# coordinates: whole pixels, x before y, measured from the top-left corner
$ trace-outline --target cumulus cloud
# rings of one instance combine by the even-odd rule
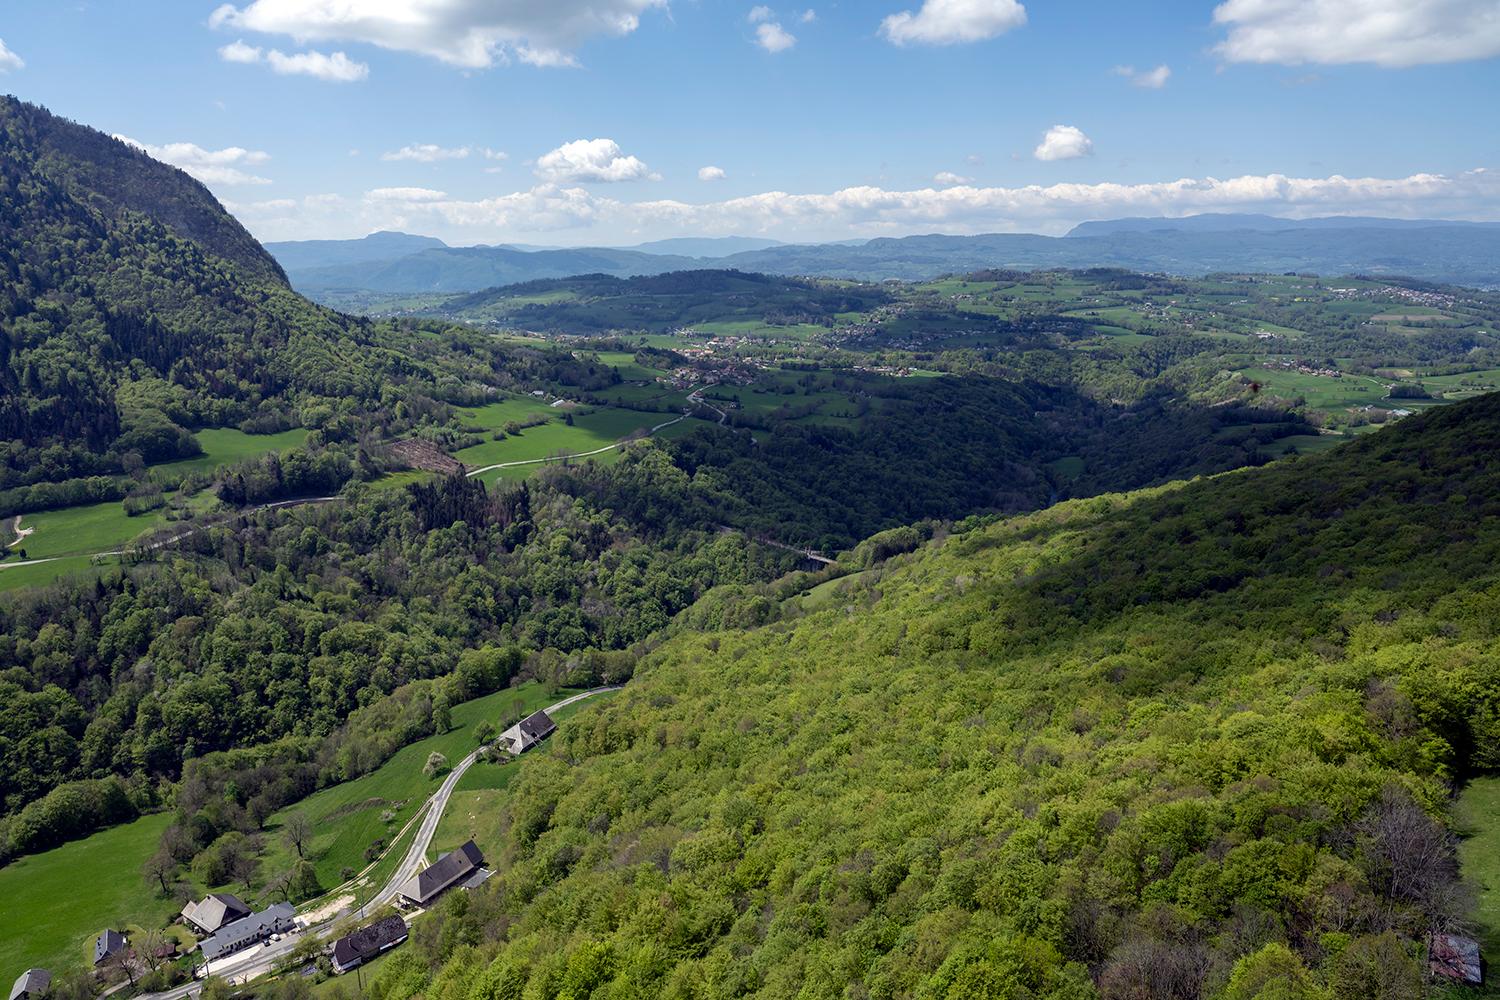
[[[18,55],[7,47],[3,39],[0,39],[0,73],[8,72],[23,69],[25,65],[24,60]]]
[[[699,168],[697,175],[700,181],[716,181],[726,179],[727,175],[725,170],[717,166],[710,165]]]
[[[497,2],[493,0],[386,0],[362,4],[349,0],[251,0],[242,6],[223,4],[210,16],[210,26],[292,37],[301,41],[345,41],[369,44],[391,50],[421,54],[464,68],[485,68],[514,59],[536,66],[574,65],[572,51],[591,37],[628,35],[637,29],[642,12],[667,6],[667,0],[549,0],[545,2]]]
[[[759,23],[769,21],[774,18],[774,13],[770,7],[762,5],[752,7],[747,16],[747,20],[751,23]]]
[[[797,40],[795,36],[785,30],[779,22],[765,22],[757,25],[756,32],[756,43],[770,53],[778,53],[786,50],[794,46]]]
[[[381,154],[381,159],[385,161],[405,161],[431,163],[448,160],[464,159],[468,157],[471,151],[469,147],[446,148],[433,144],[414,144]]]
[[[881,26],[880,33],[895,45],[930,44],[940,45],[981,41],[990,39],[1025,24],[1027,17],[1024,6],[1016,0],[926,0],[917,12],[905,11],[885,17]]]
[[[253,151],[238,147],[228,147],[218,150],[209,150],[192,143],[179,142],[156,145],[141,142],[117,133],[114,138],[143,151],[155,159],[179,168],[205,184],[230,186],[243,185],[264,185],[272,183],[269,179],[250,173],[240,168],[263,164],[271,158],[264,151]]]
[[[636,157],[624,155],[619,145],[613,139],[598,138],[590,140],[577,140],[564,144],[538,158],[535,165],[536,176],[555,183],[584,182],[618,182],[654,178],[646,164]]]
[[[817,20],[817,15],[815,9],[810,8],[803,11],[798,19],[800,23],[807,24],[811,24]]]
[[[1134,86],[1146,89],[1163,89],[1171,75],[1170,67],[1163,63],[1153,69],[1138,72],[1135,67],[1127,65],[1114,67],[1114,73],[1128,79]]]
[[[1500,11],[1493,0],[1274,0],[1227,0],[1214,9],[1213,22],[1227,29],[1227,35],[1214,51],[1229,62],[1304,64],[1368,63],[1393,68],[1490,58],[1500,54]]]
[[[219,49],[219,55],[224,61],[243,64],[265,63],[275,72],[281,75],[306,75],[332,82],[355,82],[367,78],[369,70],[366,64],[352,60],[343,52],[326,53],[311,51],[289,54],[276,49],[266,50],[238,40]]]
[[[1042,141],[1034,150],[1035,159],[1046,161],[1052,161],[1078,158],[1091,155],[1093,151],[1092,141],[1079,128],[1069,125],[1055,125],[1047,131]]]
[[[940,171],[935,175],[933,179],[936,184],[943,186],[951,186],[968,184],[972,182],[972,178],[963,176],[951,171]]]

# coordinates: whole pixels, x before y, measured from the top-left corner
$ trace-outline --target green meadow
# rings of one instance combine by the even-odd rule
[[[342,883],[344,869],[361,870],[368,864],[363,853],[377,840],[390,841],[442,780],[423,776],[423,766],[430,752],[442,753],[454,764],[475,748],[473,729],[483,718],[498,724],[503,714],[519,701],[521,710],[527,713],[573,693],[549,694],[542,685],[530,683],[457,705],[452,710],[454,729],[405,746],[381,767],[365,776],[321,790],[267,819],[266,847],[262,860],[262,878],[270,878],[290,868],[295,860],[291,850],[282,843],[277,831],[290,813],[304,813],[312,820],[316,833],[306,850],[315,867],[321,885],[330,889]]]
[[[152,466],[153,471],[177,473],[210,472],[222,465],[241,461],[274,451],[284,453],[301,446],[305,441],[309,431],[300,428],[272,434],[248,434],[234,428],[211,428],[198,431],[194,435],[204,451],[200,456]]]
[[[161,897],[142,879],[141,866],[156,849],[162,831],[171,823],[170,813],[148,815],[41,854],[21,858],[0,869],[0,978],[8,983],[25,968],[36,966],[56,971],[86,965],[94,936],[106,928],[120,929],[128,925],[163,926],[179,908],[173,900]]]

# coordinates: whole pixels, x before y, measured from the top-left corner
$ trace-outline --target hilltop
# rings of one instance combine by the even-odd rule
[[[749,631],[714,630],[703,615],[642,662],[630,687],[589,725],[560,733],[551,756],[521,774],[502,821],[506,848],[491,895],[439,914],[431,940],[484,940],[485,928],[507,927],[503,940],[457,950],[432,986],[513,990],[557,980],[634,996],[689,996],[712,990],[763,997],[1200,997],[1237,983],[1270,981],[1297,998],[1328,983],[1338,996],[1418,996],[1423,975],[1411,953],[1429,931],[1461,924],[1467,914],[1443,820],[1453,783],[1497,767],[1500,514],[1500,395],[1437,410],[1330,454],[1131,494],[1096,497],[998,523],[964,522],[950,535],[891,534],[871,543],[863,573],[782,603],[782,621]],[[422,967],[400,964],[385,978],[404,982]]]

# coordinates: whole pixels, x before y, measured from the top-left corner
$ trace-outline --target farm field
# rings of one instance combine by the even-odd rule
[[[455,762],[475,747],[471,730],[482,718],[497,722],[518,698],[523,711],[530,712],[573,692],[551,695],[542,685],[530,683],[454,706],[452,710],[453,729],[402,748],[380,768],[357,779],[330,786],[271,816],[266,823],[266,848],[263,855],[262,876],[269,878],[293,866],[294,853],[281,842],[277,832],[287,816],[295,812],[307,814],[317,831],[307,850],[321,885],[328,889],[342,883],[344,869],[362,870],[367,864],[364,853],[376,840],[386,840],[396,833],[439,783],[439,779],[427,779],[421,771],[429,753],[440,752]]]
[[[551,418],[558,412],[544,402],[531,397],[514,396],[479,407],[460,409],[458,413],[463,424],[481,427],[492,431],[503,428],[509,421],[523,422],[528,419],[539,417]]]
[[[89,554],[119,549],[144,531],[167,523],[161,512],[156,511],[132,517],[127,515],[120,501],[108,501],[94,504],[22,515],[22,526],[36,529],[19,547],[25,549],[30,560],[77,554]]]
[[[192,458],[154,465],[151,470],[172,473],[210,472],[222,465],[255,457],[273,451],[286,452],[302,446],[309,432],[300,428],[273,434],[248,434],[235,428],[212,428],[198,431],[194,435],[203,449],[203,454]]]
[[[57,972],[86,965],[93,939],[101,930],[129,925],[161,926],[178,910],[178,903],[158,896],[143,880],[140,868],[157,847],[162,831],[171,823],[170,813],[157,813],[122,824],[40,854],[20,858],[0,869],[0,979],[9,981],[27,967],[38,966]]]
[[[646,429],[672,419],[677,415],[607,408],[574,412],[574,423],[570,427],[556,410],[548,423],[526,429],[518,436],[509,436],[500,441],[489,441],[458,451],[454,456],[470,468],[505,462],[544,459],[562,452],[575,454],[611,445],[635,431]]]
[[[45,585],[69,576],[89,574],[96,571],[89,556],[72,556],[34,565],[0,564],[0,592]]]

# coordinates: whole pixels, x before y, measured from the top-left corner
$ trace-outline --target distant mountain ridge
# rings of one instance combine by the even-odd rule
[[[1061,238],[1033,234],[929,235],[874,239],[857,243],[778,244],[721,255],[714,251],[733,245],[722,240],[665,240],[629,248],[520,249],[512,246],[456,248],[440,246],[386,260],[354,259],[316,268],[299,266],[318,255],[305,244],[273,244],[297,288],[315,297],[337,290],[392,294],[471,292],[528,281],[599,273],[624,278],[706,268],[727,268],[787,276],[833,277],[863,280],[919,280],[989,268],[1031,269],[1109,267],[1192,276],[1216,272],[1358,274],[1397,276],[1479,287],[1500,287],[1500,224],[1345,217],[1293,220],[1261,215],[1212,214],[1173,219],[1134,218],[1083,223]],[[681,253],[647,252],[678,248]]]
[[[1129,232],[1224,232],[1246,230],[1270,231],[1352,229],[1423,229],[1449,227],[1477,227],[1500,228],[1500,223],[1453,220],[1413,220],[1358,216],[1337,216],[1291,219],[1261,214],[1208,213],[1181,217],[1136,217],[1084,222],[1067,232],[1067,237],[1098,236]]]

